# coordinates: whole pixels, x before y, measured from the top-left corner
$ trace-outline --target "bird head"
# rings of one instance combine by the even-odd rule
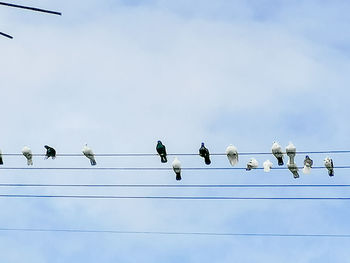
[[[48,149],[51,148],[47,145],[45,145],[44,148]]]
[[[201,146],[204,147],[204,142],[203,143],[202,141]]]

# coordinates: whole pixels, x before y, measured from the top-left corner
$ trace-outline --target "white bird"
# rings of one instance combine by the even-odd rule
[[[290,164],[294,164],[295,163],[294,159],[296,154],[296,147],[290,142],[286,148],[286,153],[289,158],[289,162]]]
[[[278,161],[278,165],[281,166],[284,164],[283,160],[283,156],[282,147],[276,142],[274,142],[271,149],[273,155],[276,157]]]
[[[249,162],[248,161],[246,170],[249,171],[258,167],[258,161],[256,159],[252,158],[251,158]]]
[[[298,168],[296,164],[297,163],[289,163],[288,161],[287,165],[288,169],[292,172],[294,178],[299,178]]]
[[[271,161],[270,160],[266,160],[263,164],[264,170],[266,172],[270,172],[270,168],[271,169],[273,165]]]
[[[326,157],[324,160],[324,164],[325,166],[328,170],[329,177],[330,176],[334,176],[334,168],[333,161],[330,157]]]
[[[309,174],[311,173],[311,169],[313,164],[313,160],[311,159],[310,158],[307,154],[304,160],[304,164],[303,173],[305,174]]]
[[[33,158],[32,152],[30,148],[26,146],[24,146],[24,148],[22,150],[22,154],[26,157],[27,161],[27,165],[30,166],[28,165],[33,165],[33,163],[32,156]]]
[[[172,161],[172,166],[174,171],[176,175],[176,180],[178,180],[178,181],[182,179],[181,176],[181,164],[177,157],[175,157],[173,163]]]
[[[236,147],[231,144],[226,148],[226,154],[231,165],[234,166],[238,163],[238,151]]]
[[[86,145],[88,144],[85,144],[82,150],[83,154],[90,160],[91,165],[96,165],[96,161],[94,155],[94,154],[91,148]]]
[[[3,165],[2,152],[0,149],[0,165]]]

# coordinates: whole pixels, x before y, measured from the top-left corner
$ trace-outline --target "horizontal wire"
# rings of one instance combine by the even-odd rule
[[[11,7],[23,9],[39,12],[47,13],[57,15],[63,15],[60,12],[52,11],[38,8],[26,6],[18,5],[9,3],[1,2],[0,1],[0,5]]]
[[[0,183],[0,187],[78,187],[109,188],[107,187],[114,188],[167,188],[296,188],[303,187],[307,188],[336,187],[350,187],[350,184],[307,184],[303,185],[279,184],[253,184],[249,185],[237,184],[218,184],[208,185],[200,184],[202,185],[190,184],[186,185],[164,184],[34,184],[12,183]]]
[[[177,200],[334,200],[343,201],[350,200],[350,197],[243,197],[221,196],[122,196],[100,195],[48,195],[26,194],[0,194],[0,198],[63,198],[86,199],[154,199]]]
[[[93,154],[97,157],[147,157],[158,156],[158,154],[156,153],[96,153],[98,154]],[[341,154],[350,153],[350,150],[329,150],[327,151],[299,151],[295,153],[297,154]],[[241,152],[237,154],[240,155],[272,155],[272,153],[270,152]],[[68,157],[78,157],[85,156],[81,153],[61,153],[63,154],[58,154],[55,156]],[[171,156],[199,156],[199,153],[169,153],[166,155]],[[4,153],[1,155],[6,156],[21,156],[24,154],[20,153]],[[224,153],[210,153],[210,155],[215,156],[225,156],[228,154]],[[45,154],[40,154],[36,153],[32,155],[35,156],[45,156]],[[287,152],[283,152],[284,155]]]
[[[25,232],[52,232],[69,233],[106,234],[113,234],[152,235],[166,235],[197,236],[226,236],[249,237],[295,237],[326,238],[350,238],[350,234],[300,234],[268,233],[246,233],[208,232],[182,232],[160,231],[130,231],[116,230],[78,229],[55,229],[33,228],[4,228],[0,227],[0,231]]]
[[[173,170],[173,168],[165,167],[0,167],[0,170],[118,170],[129,171],[127,170],[136,171],[159,171],[157,170],[166,171]],[[240,167],[185,167],[181,170],[246,170],[246,168]],[[345,165],[343,166],[334,166],[333,169],[350,169],[350,165]],[[272,167],[271,170],[288,170],[288,167]],[[312,169],[327,169],[323,166],[318,166],[316,167],[312,167]],[[259,167],[251,170],[262,170],[265,168]],[[302,169],[304,167],[298,167],[298,169]]]

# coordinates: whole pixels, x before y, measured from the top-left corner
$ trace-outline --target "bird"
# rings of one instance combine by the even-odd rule
[[[291,164],[295,163],[294,159],[296,154],[296,148],[293,144],[293,143],[290,142],[286,148],[286,153],[289,158],[289,163]]]
[[[325,166],[328,170],[329,177],[330,176],[334,176],[334,168],[333,161],[330,157],[326,157],[324,160],[324,164]]]
[[[85,144],[82,150],[83,154],[90,160],[91,165],[96,165],[96,161],[94,155],[94,154],[91,148],[88,147],[87,144]]]
[[[277,142],[274,142],[271,149],[273,155],[276,157],[278,161],[278,165],[280,166],[284,165],[283,159],[283,155],[282,148]]]
[[[33,165],[33,163],[32,156],[33,158],[32,152],[30,148],[26,146],[24,146],[23,150],[22,148],[22,153],[27,159],[27,163],[28,167],[29,165]]]
[[[273,164],[272,163],[270,160],[266,160],[263,164],[264,172],[269,172]]]
[[[2,151],[0,149],[0,165],[4,165],[3,164]]]
[[[179,181],[182,179],[181,176],[181,164],[177,157],[175,157],[173,163],[172,161],[172,166],[174,171],[176,175],[176,180]]]
[[[53,148],[47,145],[46,145],[43,147],[47,150],[46,152],[45,159],[47,159],[51,157],[53,159],[57,158],[56,157],[56,150]]]
[[[204,158],[205,162],[205,164],[210,165],[211,163],[209,150],[205,147],[203,142],[202,141],[201,146],[199,150],[199,155]]]
[[[304,164],[303,173],[305,174],[309,174],[311,173],[311,169],[313,164],[313,160],[307,155],[306,155],[304,160]]]
[[[294,178],[299,178],[298,168],[296,164],[297,163],[292,162],[294,163],[289,163],[289,161],[287,165],[288,169],[292,172]]]
[[[164,146],[160,140],[159,139],[156,146],[156,150],[158,154],[159,154],[161,158],[161,162],[164,163],[168,162],[167,161],[167,156],[165,144]]]
[[[238,163],[238,151],[236,147],[231,144],[226,148],[226,154],[231,165],[234,166]]]
[[[251,158],[249,162],[247,164],[246,171],[249,171],[258,167],[258,161],[256,159],[252,158]]]

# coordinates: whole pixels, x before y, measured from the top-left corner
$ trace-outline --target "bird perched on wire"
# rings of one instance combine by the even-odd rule
[[[304,160],[304,164],[303,173],[305,174],[309,174],[311,173],[311,169],[313,164],[313,160],[307,155],[306,155]]]
[[[0,165],[4,165],[3,164],[2,151],[0,149]]]
[[[334,168],[333,161],[330,157],[326,157],[324,160],[324,164],[325,166],[328,170],[329,177],[330,176],[334,176]]]
[[[161,162],[164,163],[168,162],[167,161],[167,156],[165,144],[164,146],[160,140],[157,142],[156,149],[157,152],[161,158]]]
[[[289,161],[287,165],[288,169],[292,172],[294,178],[299,178],[298,168],[296,164],[297,163],[289,163]]]
[[[238,162],[238,151],[236,147],[231,144],[226,148],[226,154],[229,161],[232,166],[235,166]]]
[[[263,164],[264,172],[270,172],[271,169],[273,165],[271,161],[270,160],[266,160]]]
[[[178,181],[182,179],[181,176],[181,164],[177,157],[176,156],[173,162],[172,161],[172,166],[174,171],[176,175],[176,180],[178,180]]]
[[[293,143],[290,142],[286,148],[286,153],[289,158],[289,163],[291,164],[295,163],[294,159],[296,154],[296,148],[293,144]]]
[[[53,159],[57,158],[56,157],[56,150],[53,148],[47,145],[44,146],[44,147],[46,150],[45,159],[47,159],[51,157]]]
[[[22,150],[22,154],[26,157],[27,161],[27,165],[30,166],[28,165],[33,165],[33,163],[32,156],[33,158],[32,152],[30,148],[26,146],[24,146],[24,148]]]
[[[249,162],[247,164],[246,171],[249,171],[258,167],[258,161],[256,159],[252,158],[251,158]]]
[[[211,163],[209,150],[205,147],[203,142],[202,141],[201,146],[199,150],[199,155],[204,158],[205,162],[205,164],[210,165]]]
[[[88,144],[85,144],[82,150],[83,154],[90,160],[91,165],[96,165],[96,161],[94,155],[94,154],[91,148],[86,145]]]
[[[282,148],[277,142],[274,142],[271,149],[273,155],[276,157],[278,161],[278,165],[280,166],[284,165],[283,159],[283,155]]]

